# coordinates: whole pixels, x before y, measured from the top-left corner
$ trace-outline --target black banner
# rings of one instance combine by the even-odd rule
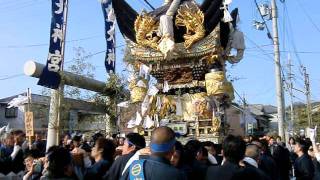
[[[105,64],[106,70],[108,73],[116,71],[115,70],[115,19],[116,19],[113,8],[112,9],[112,4],[111,0],[103,0],[102,3],[102,8],[105,21],[105,36],[107,48],[106,49]]]
[[[61,71],[63,61],[62,54],[62,41],[64,37],[63,31],[64,27],[64,16],[65,6],[66,0],[52,0],[52,17],[51,22],[50,39],[49,52],[46,67],[44,68],[42,73],[39,79],[38,84],[39,85],[54,89],[58,89],[61,79],[59,73],[59,71]]]

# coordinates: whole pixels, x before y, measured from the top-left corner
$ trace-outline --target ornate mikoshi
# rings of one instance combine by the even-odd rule
[[[136,78],[131,78],[130,85],[132,103],[141,103],[141,109],[137,113],[136,121],[132,120],[130,123],[146,129],[162,125],[173,127],[175,131],[182,132],[187,136],[196,135],[205,136],[224,135],[226,126],[224,110],[234,99],[232,83],[226,78],[226,62],[232,63],[238,63],[242,58],[245,47],[242,33],[237,29],[238,9],[228,12],[229,0],[205,0],[201,5],[193,0],[166,0],[162,6],[150,12],[143,12],[139,14],[124,0],[112,0],[113,6],[115,11],[119,27],[126,40],[125,60],[133,70],[132,75]],[[143,81],[146,85],[141,87],[141,80],[155,78],[156,83]],[[231,54],[233,48],[238,54]],[[142,125],[141,118],[145,120]]]

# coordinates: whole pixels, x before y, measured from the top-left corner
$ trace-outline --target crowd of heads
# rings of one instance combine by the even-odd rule
[[[294,176],[300,177],[299,167],[302,163],[306,163],[309,158],[312,162],[312,168],[310,164],[310,170],[312,177],[316,177],[319,172],[317,157],[318,150],[314,151],[317,146],[313,146],[310,140],[303,138],[296,138],[290,137],[288,142],[285,144],[279,136],[275,136],[267,135],[263,137],[256,137],[252,136],[244,137],[229,135],[225,137],[221,143],[216,143],[209,141],[201,141],[193,139],[181,143],[173,130],[167,127],[159,127],[154,130],[149,140],[137,133],[129,133],[124,137],[114,136],[110,138],[106,138],[102,133],[97,133],[90,137],[88,135],[76,134],[73,135],[65,134],[62,138],[60,145],[50,147],[46,152],[46,142],[42,139],[44,136],[38,133],[32,142],[28,142],[23,131],[18,130],[7,133],[1,136],[0,155],[0,173],[5,174],[12,172],[17,173],[24,170],[26,179],[57,179],[61,178],[78,179],[127,179],[131,167],[130,164],[144,156],[162,159],[173,168],[177,169],[179,173],[183,174],[184,179],[209,179],[214,176],[218,177],[221,176],[231,179],[243,178],[252,179],[288,179]],[[222,173],[224,166],[230,166],[230,171],[228,176]],[[148,166],[154,166],[146,157]]]

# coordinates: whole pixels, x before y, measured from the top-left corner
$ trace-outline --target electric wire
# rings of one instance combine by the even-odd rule
[[[0,78],[0,81],[7,80],[8,80],[19,77],[23,76],[25,75],[20,73],[18,74],[10,75],[3,78]]]
[[[269,39],[273,42],[273,38],[270,31],[268,26],[260,10],[259,6],[257,2],[257,0],[254,0],[255,4],[261,18],[262,19],[265,26],[267,30],[268,35],[267,33],[267,35]]]
[[[50,44],[48,43],[38,43],[34,44],[20,45],[14,45],[0,46],[0,49],[13,49],[28,48],[39,47],[43,46],[47,46]],[[66,43],[76,42],[81,41],[89,40],[100,37],[105,36],[103,35],[94,35],[96,36],[91,36],[77,39],[69,40],[66,41]]]
[[[303,4],[300,0],[295,1],[299,4],[299,6],[302,10],[310,22],[317,31],[320,32],[320,29],[309,14],[305,8]]]

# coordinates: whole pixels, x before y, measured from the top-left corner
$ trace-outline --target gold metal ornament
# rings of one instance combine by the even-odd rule
[[[158,49],[158,42],[160,38],[157,36],[153,36],[158,33],[157,32],[159,26],[159,22],[158,22],[151,16],[147,14],[143,14],[138,16],[135,22],[136,40],[139,45],[152,48],[156,50]]]
[[[177,13],[175,22],[176,26],[186,27],[186,33],[184,36],[185,41],[184,46],[188,49],[195,43],[202,39],[205,35],[204,19],[204,15],[203,13],[197,5],[193,2],[191,3],[186,3],[180,6]]]
[[[221,122],[218,117],[213,117],[212,120],[212,130],[214,134],[215,134],[219,133],[220,125],[221,127]]]
[[[205,75],[206,89],[208,96],[216,96],[224,94],[225,92],[224,84],[225,80],[225,73],[222,71],[218,71],[216,72],[212,72],[208,73]]]
[[[143,101],[145,97],[147,92],[147,88],[141,87],[137,87],[137,86],[135,87],[131,90],[130,95],[131,101],[132,103],[141,102]]]
[[[234,98],[234,90],[233,86],[231,82],[225,82],[225,91],[228,96],[229,100],[230,101],[234,100],[235,96]]]

